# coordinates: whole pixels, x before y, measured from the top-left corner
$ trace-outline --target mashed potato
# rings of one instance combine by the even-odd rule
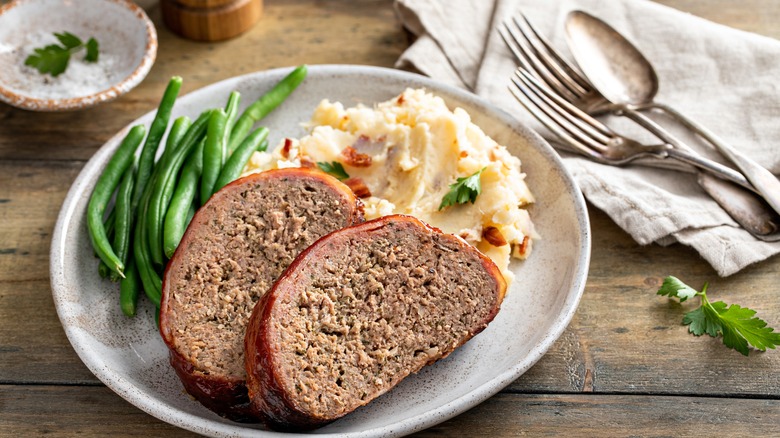
[[[245,171],[249,173],[276,168],[307,166],[338,161],[351,179],[345,181],[363,198],[367,219],[398,213],[412,215],[446,232],[460,236],[493,260],[510,283],[513,277],[508,268],[510,257],[524,259],[530,254],[533,238],[537,237],[525,207],[534,199],[524,180],[520,161],[471,122],[470,116],[459,107],[451,111],[442,99],[420,89],[408,89],[397,97],[371,108],[361,105],[351,108],[325,100],[316,108],[310,126],[312,133],[298,140],[286,139],[272,151],[254,153]],[[459,204],[438,210],[443,198],[458,178],[470,176],[483,169],[480,175],[481,193],[473,203]]]

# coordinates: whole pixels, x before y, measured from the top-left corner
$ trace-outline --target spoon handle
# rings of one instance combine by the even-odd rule
[[[729,167],[708,159],[701,155],[670,133],[664,128],[644,114],[624,105],[615,105],[611,108],[615,114],[625,116],[633,120],[659,138],[674,148],[666,150],[667,154],[671,157],[712,173],[723,179],[733,182],[751,191],[757,191],[746,178],[743,174]]]
[[[708,129],[667,105],[659,103],[653,103],[652,108],[658,109],[667,113],[695,132],[714,146],[725,156],[735,164],[775,211],[780,213],[780,181],[768,170],[755,161],[734,148]]]
[[[724,180],[717,178],[706,172],[698,172],[697,183],[741,226],[758,239],[766,241],[780,241],[780,216],[775,212],[756,194]]]

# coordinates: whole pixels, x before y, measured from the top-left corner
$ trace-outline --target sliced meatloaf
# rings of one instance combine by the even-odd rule
[[[250,413],[245,383],[244,354],[245,329],[255,304],[300,252],[327,233],[363,221],[362,207],[348,187],[324,173],[303,169],[283,169],[254,174],[231,183],[215,194],[195,215],[168,265],[164,276],[160,317],[160,332],[170,351],[170,361],[188,392],[204,405],[221,415],[237,421],[257,421]]]
[[[274,429],[294,430],[318,427],[339,418],[386,392],[407,376],[444,357],[485,328],[497,313],[506,289],[505,281],[494,263],[460,238],[439,231],[410,216],[392,215],[334,232],[319,240],[298,257],[255,308],[247,329],[246,352],[247,383],[253,406]]]

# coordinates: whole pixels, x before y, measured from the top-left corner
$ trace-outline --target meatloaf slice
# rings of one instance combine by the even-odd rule
[[[257,421],[250,413],[245,383],[244,348],[245,329],[254,305],[301,251],[329,232],[363,221],[362,207],[348,187],[324,173],[303,169],[286,169],[269,171],[245,177],[228,185],[217,193],[197,212],[168,265],[164,277],[160,318],[160,332],[170,351],[170,361],[188,392],[207,407],[221,415],[237,421]]]
[[[443,233],[410,216],[396,215],[381,218],[331,233],[300,254],[254,309],[247,331],[245,353],[249,394],[254,408],[263,414],[270,427],[282,430],[294,430],[318,427],[339,418],[386,392],[407,376],[444,357],[485,328],[497,313],[506,289],[506,284],[496,265],[474,248],[455,236]]]

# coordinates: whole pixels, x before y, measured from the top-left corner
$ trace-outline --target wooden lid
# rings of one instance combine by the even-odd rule
[[[200,41],[218,41],[228,39],[239,35],[250,29],[258,20],[262,14],[263,0],[160,0],[161,9],[164,22],[172,31],[185,38]]]

